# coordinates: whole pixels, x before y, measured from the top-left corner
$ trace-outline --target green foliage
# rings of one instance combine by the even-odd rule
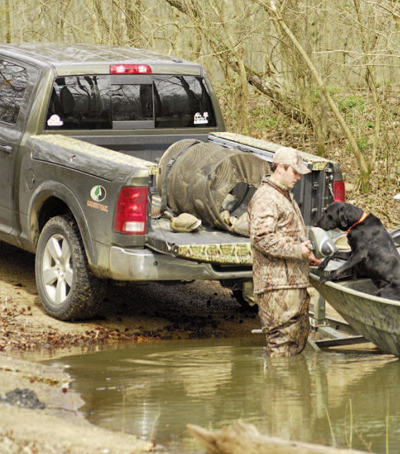
[[[338,87],[334,87],[331,86],[327,87],[327,89],[328,93],[332,96],[334,96],[342,91],[342,89]]]
[[[358,140],[358,148],[361,150],[359,151],[365,152],[368,146],[368,138],[364,136]]]
[[[267,109],[263,108],[255,108],[252,112],[253,125],[259,130],[268,129],[276,127],[278,122],[276,116],[273,116],[271,111]]]
[[[321,90],[317,89],[316,89],[312,91],[312,96],[311,98],[313,102],[314,103],[318,104],[323,98],[323,94],[322,96]]]
[[[348,97],[343,99],[339,99],[338,103],[338,107],[340,111],[346,113],[352,110],[356,110],[363,111],[365,110],[365,102],[363,98],[358,96],[353,95],[349,95]]]

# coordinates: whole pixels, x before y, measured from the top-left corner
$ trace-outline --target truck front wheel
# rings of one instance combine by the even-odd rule
[[[45,225],[40,235],[37,247],[35,266],[36,282],[40,298],[47,313],[55,318],[66,321],[89,318],[96,315],[97,309],[103,298],[104,288],[104,283],[93,275],[89,270],[86,256],[77,224],[72,216],[65,215],[52,218]]]

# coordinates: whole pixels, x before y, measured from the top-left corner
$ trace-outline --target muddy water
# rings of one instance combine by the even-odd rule
[[[196,453],[204,452],[198,443],[186,434],[185,425],[190,422],[214,430],[240,419],[253,424],[263,433],[294,440],[300,440],[385,453],[388,441],[390,454],[400,450],[400,362],[391,356],[336,352],[316,353],[309,350],[297,357],[288,359],[269,359],[265,357],[262,338],[256,336],[251,339],[239,341],[197,341],[141,346],[112,351],[66,357],[48,362],[68,366],[68,371],[76,380],[74,387],[80,392],[87,403],[85,409],[91,422],[110,429],[137,434],[146,439],[156,440],[173,452]]]

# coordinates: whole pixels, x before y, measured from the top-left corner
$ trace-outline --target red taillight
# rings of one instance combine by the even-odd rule
[[[124,187],[120,192],[115,213],[114,226],[114,230],[119,233],[134,235],[144,234],[146,232],[147,224],[148,194],[148,187]]]
[[[345,185],[344,181],[340,180],[342,181],[334,181],[333,184],[333,188],[334,202],[345,202]]]
[[[151,74],[152,72],[151,68],[149,65],[145,64],[113,64],[111,65],[110,66],[110,73],[113,74]]]

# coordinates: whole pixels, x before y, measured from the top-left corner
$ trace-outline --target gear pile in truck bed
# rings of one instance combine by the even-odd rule
[[[162,199],[162,209],[170,208],[174,214],[189,213],[197,217],[207,224],[218,228],[248,236],[246,216],[247,205],[255,190],[260,184],[263,175],[270,173],[270,167],[268,162],[252,154],[210,143],[202,142],[192,139],[187,139],[176,142],[168,148],[161,158],[159,164],[160,173],[157,178],[157,187]]]

